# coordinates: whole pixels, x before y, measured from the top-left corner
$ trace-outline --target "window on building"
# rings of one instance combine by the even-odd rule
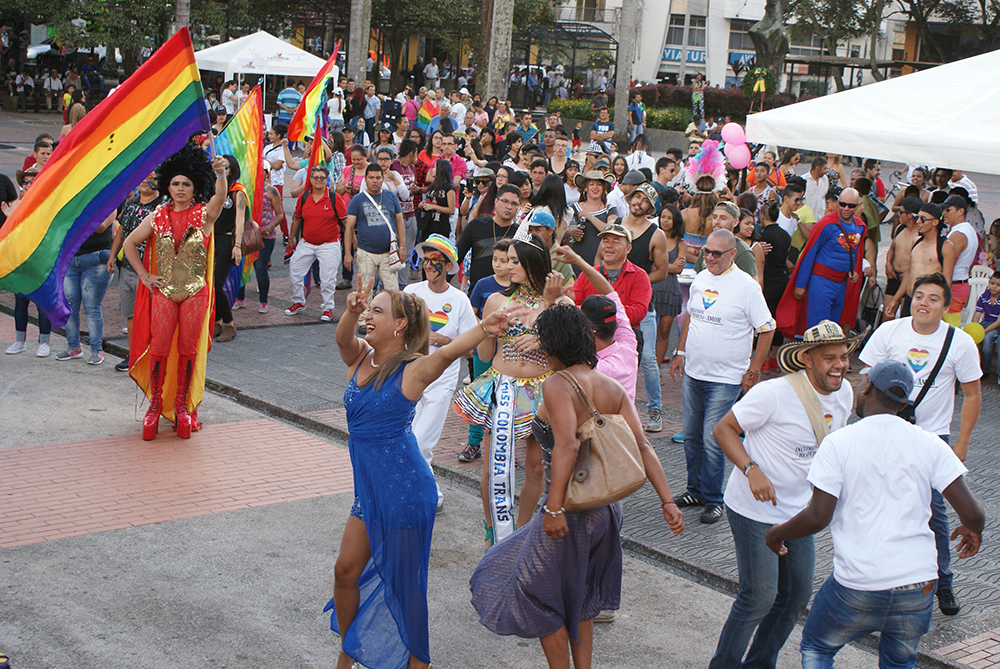
[[[856,45],[852,45],[850,48],[850,58],[861,58],[861,51],[860,46]]]
[[[797,37],[790,40],[789,55],[804,55],[808,56],[821,55],[822,51],[822,41],[821,37],[815,34],[810,34]]]
[[[705,47],[706,43],[706,17],[698,16],[690,16],[688,28],[688,47]]]
[[[673,45],[682,46],[685,21],[685,15],[681,14],[671,14],[669,20],[666,42],[666,44]]]
[[[729,51],[736,51],[753,52],[755,48],[748,32],[755,22],[735,19],[730,22]]]

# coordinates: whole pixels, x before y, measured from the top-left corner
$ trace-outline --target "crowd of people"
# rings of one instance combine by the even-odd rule
[[[760,148],[746,175],[727,167],[717,142],[692,133],[689,146],[653,159],[639,97],[627,149],[620,152],[606,105],[598,105],[588,138],[557,115],[517,114],[506,101],[422,86],[383,96],[344,77],[330,93],[330,137],[306,139],[323,142],[323,161],[310,167],[287,140],[287,123],[302,97],[293,82],[278,94],[279,112],[267,136],[264,249],[255,264],[261,312],[268,312],[271,255],[280,231],[289,275],[290,317],[302,318],[313,285],[321,292],[321,321],[334,321],[338,290],[347,296],[335,337],[349,380],[345,396],[356,499],[345,527],[329,609],[344,644],[337,666],[427,666],[430,661],[426,589],[431,533],[444,500],[429,466],[450,408],[470,423],[459,461],[481,460],[485,557],[471,578],[473,604],[488,630],[539,640],[550,667],[590,666],[594,621],[612,621],[621,598],[621,504],[567,511],[564,498],[580,448],[576,430],[593,415],[619,416],[635,442],[671,533],[684,531],[684,508],[699,509],[703,525],[727,518],[735,543],[740,589],[710,667],[772,666],[812,593],[815,533],[832,522],[835,571],[816,595],[802,639],[803,666],[830,666],[838,649],[858,636],[881,630],[884,661],[912,667],[936,597],[942,613],[956,615],[946,499],[959,515],[960,557],[975,555],[981,541],[984,513],[965,483],[965,460],[980,407],[980,380],[995,353],[1000,311],[1000,272],[982,295],[969,294],[970,271],[997,243],[978,210],[976,184],[959,171],[913,166],[893,201],[873,159],[848,176],[838,155],[817,156],[800,175],[801,151]],[[81,247],[65,280],[72,315],[61,360],[80,358],[80,303],[90,326],[90,364],[102,362],[100,304],[111,273],[119,272],[121,307],[131,333],[130,357],[120,363],[151,398],[142,436],[155,438],[161,414],[185,437],[195,430],[207,345],[236,337],[235,315],[246,295],[231,302],[221,285],[241,256],[247,202],[232,155],[209,162],[198,138],[159,169]],[[663,430],[662,367],[681,388],[686,485],[674,495],[648,437]],[[871,333],[858,325],[859,306],[878,288],[878,245],[884,232],[892,237],[885,276],[885,322]],[[26,190],[50,154],[53,139],[40,137],[17,182]],[[981,351],[955,320],[971,299],[986,335]],[[856,349],[869,374],[857,396],[844,378]],[[14,354],[24,351],[29,299],[18,295]],[[525,442],[524,479],[515,511],[514,443]],[[219,101],[227,118],[242,102],[232,81]],[[950,437],[956,382],[963,394],[958,436]],[[47,355],[49,331],[39,314],[39,355]],[[426,133],[417,122],[417,111],[436,110]],[[641,371],[645,421],[636,407]],[[290,217],[282,197],[295,199]],[[847,427],[852,410],[863,420]]]

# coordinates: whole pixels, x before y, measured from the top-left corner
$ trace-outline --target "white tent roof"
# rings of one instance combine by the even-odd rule
[[[748,116],[746,134],[749,141],[852,156],[861,156],[912,164],[942,167],[1000,175],[1000,50],[857,88]]]
[[[251,73],[272,75],[295,76],[311,78],[319,72],[325,61],[264,31],[260,31],[243,37],[196,52],[196,61],[200,69],[224,72],[227,80],[234,78],[235,73]]]

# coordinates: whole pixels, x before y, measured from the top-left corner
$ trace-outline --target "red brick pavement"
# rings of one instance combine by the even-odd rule
[[[3,491],[0,495],[0,548],[10,547],[187,517],[348,492],[353,489],[351,464],[347,451],[270,420],[259,420],[207,426],[188,440],[178,440],[164,420],[156,440],[144,443],[138,434],[115,437],[0,450],[0,470],[3,474]]]
[[[937,654],[966,665],[974,669],[985,669],[1000,666],[1000,628],[985,633],[936,650]]]

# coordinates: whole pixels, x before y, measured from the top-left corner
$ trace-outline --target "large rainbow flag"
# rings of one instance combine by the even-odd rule
[[[249,225],[249,218],[260,225],[263,205],[263,197],[264,169],[262,156],[263,146],[263,105],[261,88],[259,84],[251,91],[246,100],[237,112],[214,141],[216,155],[232,155],[236,158],[240,168],[240,182],[245,188],[248,202],[249,216],[244,225]],[[235,286],[231,287],[228,279],[225,286],[231,302],[235,299],[235,290],[248,283],[252,275],[253,263],[259,253],[255,252],[243,258],[239,266],[232,268],[230,275],[235,281]]]
[[[0,233],[0,288],[27,295],[47,314],[56,328],[65,324],[70,313],[62,288],[67,268],[79,247],[149,173],[186,143],[192,134],[210,131],[200,77],[188,29],[184,28],[167,41],[136,72],[95,108],[62,140]]]
[[[429,92],[428,97],[418,111],[415,123],[417,127],[426,132],[428,129],[432,119],[440,114],[440,108],[437,102],[434,100]]]
[[[304,141],[306,136],[314,134],[315,130],[315,120],[320,110],[325,106],[327,98],[325,94],[328,80],[334,75],[340,43],[339,39],[334,47],[330,58],[317,74],[309,85],[301,101],[288,125],[287,135],[290,142]]]

